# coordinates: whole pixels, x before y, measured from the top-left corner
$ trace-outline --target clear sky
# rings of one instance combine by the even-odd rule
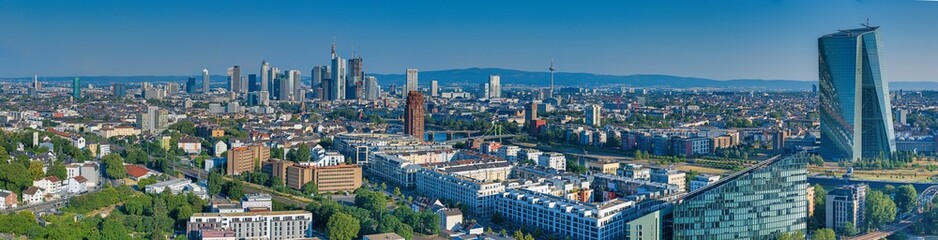
[[[307,76],[312,66],[328,64],[330,44],[336,38],[340,55],[348,58],[354,51],[363,57],[367,73],[402,73],[409,67],[430,70],[476,67],[492,67],[544,71],[553,57],[559,71],[622,75],[631,74],[664,74],[721,79],[743,78],[817,80],[816,38],[839,29],[856,28],[869,17],[872,25],[881,25],[885,46],[884,59],[887,78],[894,81],[928,80],[938,82],[938,2],[898,1],[463,1],[130,1],[44,1],[0,0],[0,77],[96,75],[199,75],[202,67],[222,76],[228,66],[239,65],[249,73],[258,72],[262,59],[281,69],[300,69]]]

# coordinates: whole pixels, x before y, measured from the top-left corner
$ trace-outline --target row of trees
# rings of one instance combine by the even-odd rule
[[[356,239],[361,235],[389,232],[394,232],[407,239],[412,239],[415,232],[427,234],[438,234],[440,230],[438,224],[440,220],[439,216],[432,212],[415,212],[405,205],[393,206],[393,210],[389,210],[388,197],[382,192],[375,192],[362,188],[357,193],[354,206],[343,206],[330,199],[322,199],[321,204],[312,203],[306,208],[314,214],[314,227],[323,229],[330,239],[347,240]]]

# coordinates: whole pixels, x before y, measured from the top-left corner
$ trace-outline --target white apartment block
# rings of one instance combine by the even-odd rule
[[[566,159],[564,155],[560,153],[556,153],[552,152],[553,153],[546,153],[539,156],[538,159],[537,164],[542,166],[551,168],[559,170],[565,170],[566,166]]]
[[[701,188],[705,187],[710,184],[714,183],[720,180],[722,178],[718,175],[701,174],[696,176],[690,181],[690,191],[694,191]]]
[[[500,182],[492,181],[481,181],[468,178],[447,172],[435,170],[425,169],[417,173],[417,182],[416,180],[417,191],[429,197],[442,199],[454,202],[459,202],[465,204],[469,212],[464,214],[478,218],[486,217],[493,213],[493,209],[496,196],[506,189]]]
[[[255,212],[233,213],[197,213],[192,216],[187,224],[187,231],[190,237],[194,237],[199,238],[198,234],[202,228],[211,229],[229,229],[234,231],[237,239],[272,239],[272,240],[305,238],[311,235],[311,223],[312,213],[305,211],[277,211],[275,212]]]
[[[534,227],[559,236],[564,236],[571,239],[598,240],[626,239],[626,221],[628,221],[628,212],[633,206],[635,202],[618,199],[595,204],[573,201],[559,197],[537,193],[525,190],[509,190],[498,195],[495,206],[495,211],[509,221],[516,224]]]

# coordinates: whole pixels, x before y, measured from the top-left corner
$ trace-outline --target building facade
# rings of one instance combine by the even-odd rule
[[[200,231],[203,229],[229,229],[234,231],[236,239],[298,239],[310,236],[311,232],[311,227],[312,213],[305,211],[264,211],[260,212],[209,213],[197,213],[192,215],[187,224],[187,232],[191,239],[200,239]]]
[[[806,230],[807,210],[806,190],[807,185],[807,160],[809,156],[805,151],[787,156],[776,156],[685,196],[675,203],[673,213],[673,229],[674,239],[769,239],[779,234]]]
[[[820,155],[827,161],[847,160],[852,161],[862,158],[873,158],[883,155],[888,156],[896,149],[891,110],[889,90],[886,78],[880,65],[880,59],[882,44],[877,26],[856,29],[844,30],[818,38],[820,103],[819,107],[821,135]]]
[[[416,91],[409,91],[407,95],[404,117],[404,133],[415,137],[420,140],[424,140],[424,132],[425,112],[424,99],[422,94]]]

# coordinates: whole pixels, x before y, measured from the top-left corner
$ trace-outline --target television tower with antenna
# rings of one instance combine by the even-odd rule
[[[554,88],[554,70],[555,72],[554,62],[552,58],[549,69],[550,71],[550,79],[551,81],[550,88],[548,96],[549,98],[553,98]]]

